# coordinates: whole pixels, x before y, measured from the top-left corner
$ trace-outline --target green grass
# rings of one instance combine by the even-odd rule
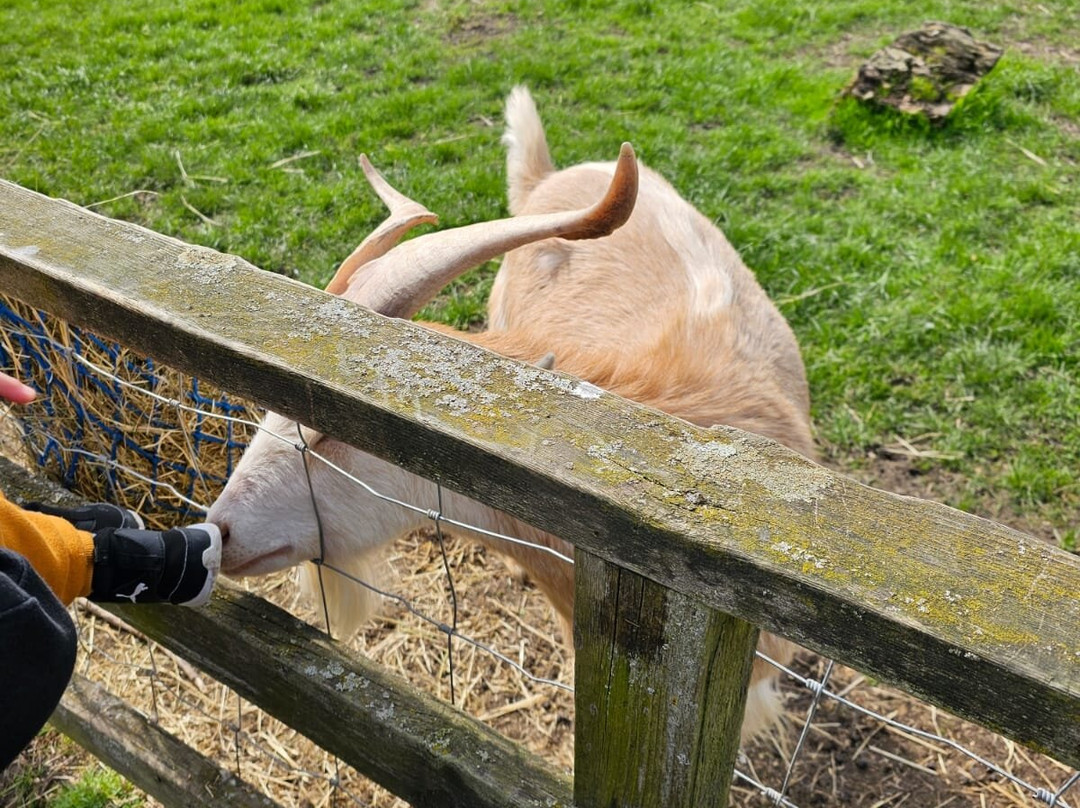
[[[72,741],[50,728],[42,730],[16,763],[0,772],[0,806],[7,808],[142,808],[146,803],[146,798],[118,774],[95,761]]]
[[[191,241],[243,255],[259,266],[319,284],[383,214],[358,171],[357,155],[365,150],[399,187],[437,212],[446,227],[504,214],[501,102],[514,82],[527,82],[536,96],[559,164],[613,157],[623,138],[725,231],[790,320],[804,348],[820,441],[834,462],[854,470],[883,447],[907,440],[924,453],[914,470],[950,474],[950,504],[988,512],[1003,507],[1028,524],[1051,525],[1064,545],[1075,546],[1080,500],[1080,322],[1080,84],[1076,64],[1080,16],[1073,1],[837,0],[828,3],[734,0],[721,4],[633,0],[540,2],[209,2],[8,0],[0,14],[0,176]],[[1008,48],[996,70],[939,129],[836,100],[860,58],[926,19],[948,19]],[[479,323],[493,266],[460,281],[427,314],[460,325]]]
[[[98,764],[85,770],[74,784],[64,789],[46,803],[47,808],[140,808],[146,801],[134,788],[117,773]]]

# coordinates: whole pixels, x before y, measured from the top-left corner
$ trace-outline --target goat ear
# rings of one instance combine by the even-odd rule
[[[548,352],[534,363],[536,367],[547,370],[552,370],[555,365],[556,355],[552,352]]]
[[[405,196],[392,187],[372,165],[365,154],[361,154],[360,161],[366,178],[379,197],[390,210],[390,215],[370,234],[361,243],[339,267],[325,290],[332,294],[340,294],[345,291],[354,273],[365,264],[385,254],[400,242],[401,238],[411,229],[419,225],[437,223],[438,217],[423,206]]]

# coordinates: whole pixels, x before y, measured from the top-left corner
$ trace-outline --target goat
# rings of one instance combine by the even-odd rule
[[[555,171],[541,122],[529,92],[519,86],[508,97],[506,134],[510,219],[438,232],[396,244],[409,227],[435,219],[426,209],[396,192],[364,161],[365,173],[392,214],[341,266],[326,290],[391,316],[410,317],[452,277],[505,251],[489,300],[489,331],[464,334],[436,324],[421,324],[527,363],[547,360],[552,352],[559,370],[699,425],[727,424],[770,437],[806,455],[813,456],[805,373],[794,334],[725,237],[656,173],[638,164],[627,143],[615,163],[587,163]],[[380,546],[425,522],[423,517],[387,503],[359,498],[349,481],[320,464],[312,464],[310,491],[300,452],[261,433],[255,438],[207,518],[220,526],[224,538],[223,571],[235,575],[262,575],[324,554],[333,564],[364,580],[373,577]],[[305,440],[330,461],[383,492],[407,502],[434,502],[436,485],[366,453],[302,428]],[[541,550],[477,536],[478,540],[511,557],[547,596],[567,626],[573,610],[573,567]],[[454,492],[445,492],[444,510],[459,521],[569,553],[564,541]],[[351,634],[372,611],[374,596],[341,576],[326,573],[322,584],[333,627]],[[770,724],[778,712],[773,669],[758,659],[753,670],[743,729],[744,740]],[[759,645],[775,660],[789,662],[795,646],[763,632]],[[268,413],[265,428],[279,434],[295,434],[295,423]],[[317,592],[313,565],[305,565],[300,578],[307,588]],[[317,496],[324,547],[320,549],[311,497]]]

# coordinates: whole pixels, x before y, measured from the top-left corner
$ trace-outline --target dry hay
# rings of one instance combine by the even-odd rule
[[[75,608],[82,646],[77,669],[160,722],[162,726],[229,770],[234,770],[284,806],[365,805],[397,808],[406,804],[346,767],[289,728],[239,698],[223,686],[103,616]],[[1034,805],[1027,796],[954,750],[941,749],[825,699],[794,769],[787,796],[799,808],[827,805],[878,808],[903,805],[996,808]],[[539,593],[481,547],[450,538],[446,545],[459,602],[458,630],[517,660],[536,676],[572,683],[572,663],[552,611]],[[573,761],[573,699],[569,693],[530,681],[517,670],[460,641],[454,641],[455,700],[462,709],[569,772]],[[842,667],[834,675],[829,687],[876,712],[956,740],[1035,785],[1053,790],[1068,776],[1064,766],[1031,753],[986,730],[955,719],[908,696],[877,685]],[[445,634],[390,602],[383,617],[349,644],[356,651],[388,667],[420,689],[449,699],[449,670]],[[436,620],[450,622],[452,614],[441,552],[429,533],[420,532],[397,542],[389,559],[395,591]],[[809,704],[809,693],[789,680],[783,685],[789,705],[785,726],[746,749],[740,767],[770,788],[779,788]],[[189,414],[182,414],[174,435],[151,419],[124,427],[133,440],[206,470],[208,448],[192,453],[191,430],[211,428]],[[319,626],[321,611],[301,602],[289,573],[241,584]],[[27,754],[28,765],[44,762],[57,777],[42,776],[42,789],[54,789],[80,756],[46,735]],[[135,480],[104,489],[99,472],[75,476],[83,496],[102,500],[110,489],[129,506],[147,512],[151,507],[146,483]],[[765,807],[770,801],[736,783],[732,804]],[[821,662],[809,654],[797,664],[806,676],[820,675]],[[177,512],[166,508],[149,514],[168,524],[176,524]],[[102,404],[101,413],[115,420],[128,411]],[[107,365],[121,373],[139,361],[126,359]],[[41,428],[57,428],[58,412],[40,419]],[[74,374],[67,359],[54,365],[56,374]],[[186,390],[190,381],[178,374],[174,389]],[[142,458],[136,451],[123,459],[125,466]],[[204,502],[216,493],[207,486]],[[340,776],[341,790],[330,784]]]

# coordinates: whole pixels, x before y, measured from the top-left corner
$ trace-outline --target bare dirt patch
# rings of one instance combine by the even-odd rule
[[[878,41],[882,38],[883,32],[878,31],[874,32],[845,32],[836,40],[830,42],[818,51],[819,62],[822,66],[829,69],[850,69],[854,71],[860,61],[874,50]]]
[[[1035,805],[1035,801],[1021,788],[952,749],[909,733],[826,697],[820,704],[805,744],[794,765],[786,797],[801,808],[809,806],[953,806],[997,808]],[[881,687],[852,670],[839,665],[829,680],[829,690],[844,694],[850,701],[901,723],[951,740],[973,751],[1034,786],[1054,791],[1068,776],[1068,769],[977,726],[966,722],[897,691]],[[793,687],[790,678],[783,687],[789,698],[784,731],[747,750],[747,768],[765,783],[781,783],[812,698],[810,691]],[[796,664],[797,671],[808,678],[821,679],[825,661],[806,654]],[[740,806],[766,806],[772,803],[740,786]]]
[[[514,30],[518,24],[517,18],[510,14],[478,14],[451,24],[444,37],[449,44],[469,47],[481,45],[491,39],[502,36]]]

